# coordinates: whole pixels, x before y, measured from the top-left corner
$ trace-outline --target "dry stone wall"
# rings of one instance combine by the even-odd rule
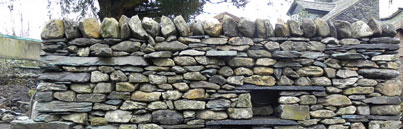
[[[42,67],[43,72],[39,78],[41,82],[37,85],[32,121],[13,121],[13,128],[31,128],[40,123],[42,127],[105,129],[138,129],[187,128],[251,128],[298,129],[302,128],[313,129],[400,129],[400,96],[402,89],[397,78],[399,65],[396,55],[398,49],[399,39],[393,38],[397,32],[391,24],[384,24],[372,19],[367,23],[360,21],[352,23],[344,21],[325,21],[321,19],[305,19],[300,22],[290,20],[284,23],[278,23],[273,26],[270,21],[259,19],[253,22],[242,18],[238,24],[230,16],[224,16],[222,23],[215,19],[193,22],[188,25],[180,15],[172,19],[162,16],[160,24],[150,18],[129,17],[124,16],[118,21],[112,18],[106,18],[100,23],[91,17],[78,23],[66,20],[53,20],[47,23],[41,35],[46,55],[40,58],[48,64]]]

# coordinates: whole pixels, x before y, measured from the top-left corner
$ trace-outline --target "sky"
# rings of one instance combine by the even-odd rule
[[[0,34],[15,35],[22,37],[32,38],[36,39],[40,39],[40,34],[44,25],[50,19],[61,19],[61,12],[60,6],[58,6],[57,2],[53,2],[48,8],[47,0],[0,0]],[[292,2],[287,2],[284,0],[249,0],[249,3],[243,8],[238,8],[234,6],[230,3],[210,4],[210,3],[205,4],[203,9],[205,13],[200,15],[195,18],[198,19],[202,19],[211,18],[219,13],[227,11],[239,17],[244,17],[250,20],[254,20],[257,18],[265,19],[269,19],[274,24],[279,18],[285,20],[289,18],[286,14]],[[393,4],[389,4],[389,0],[380,0],[380,17],[386,17],[390,15],[394,12],[400,7],[403,7],[403,0],[393,0]],[[10,11],[7,5],[10,1],[14,1],[14,10]],[[79,14],[71,14],[66,17],[74,18]],[[269,1],[273,3],[273,6],[268,6],[267,4]],[[50,16],[47,14],[51,14]]]

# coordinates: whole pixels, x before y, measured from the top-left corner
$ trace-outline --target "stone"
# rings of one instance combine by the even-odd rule
[[[253,75],[249,77],[245,77],[243,80],[245,84],[246,83],[262,86],[271,86],[275,85],[276,81],[275,83],[275,78],[271,76],[263,76],[257,75]]]
[[[367,78],[371,78],[384,79],[394,78],[398,76],[399,74],[400,73],[396,70],[384,69],[361,69],[358,71],[358,75],[359,74]]]
[[[296,51],[274,51],[272,54],[273,57],[278,58],[297,58],[301,56],[302,54],[300,52]]]
[[[243,80],[244,76],[232,76],[228,77],[226,81],[228,84],[237,85],[243,85]]]
[[[119,24],[117,20],[113,18],[104,18],[101,24],[101,36],[104,38],[118,38],[116,39],[120,38],[120,32],[119,27],[118,23]]]
[[[370,129],[396,129],[400,128],[401,124],[401,121],[370,121],[368,127]]]
[[[130,92],[120,92],[114,91],[110,93],[107,98],[110,99],[119,99],[126,100],[130,99]]]
[[[190,28],[187,24],[183,17],[180,15],[178,16],[176,16],[173,21],[177,29],[177,30],[181,36],[189,36],[190,34]]]
[[[188,48],[188,46],[187,45],[177,41],[170,41],[172,42],[167,42],[157,43],[155,46],[155,50],[162,51],[178,51],[183,50]]]
[[[65,33],[65,29],[64,24],[62,20],[53,19],[48,22],[47,23],[43,29],[41,33],[41,38],[44,39],[56,39],[63,38]]]
[[[198,63],[204,65],[225,65],[225,61],[217,59],[218,58],[214,58],[202,56],[199,56],[195,57],[195,58],[197,62]]]
[[[337,29],[337,34],[339,39],[346,38],[350,38],[352,34],[352,29],[351,24],[347,21],[342,21],[338,20],[334,22],[335,25]]]
[[[79,48],[77,52],[77,55],[83,57],[89,56],[90,52],[90,50],[87,46],[86,48]]]
[[[301,27],[303,31],[305,37],[306,37],[310,38],[315,36],[317,31],[317,28],[313,20],[308,18],[303,18],[302,21]]]
[[[168,58],[172,56],[172,52],[168,51],[157,51],[159,52],[154,52],[144,55],[144,58]]]
[[[335,118],[333,119],[324,119],[320,121],[322,123],[328,125],[338,124],[342,124],[346,123],[346,120],[345,119]]]
[[[266,34],[267,32],[265,25],[265,23],[267,20],[268,19],[262,20],[264,19],[259,19],[259,18],[255,20],[256,28],[256,36],[259,38],[267,38]]]
[[[34,97],[36,101],[43,102],[48,102],[53,100],[53,92],[36,92],[35,97]]]
[[[167,91],[162,93],[162,96],[164,100],[177,100],[182,97],[182,93],[176,90],[169,90]]]
[[[184,94],[182,97],[182,98],[191,99],[198,99],[205,98],[205,90],[203,89],[192,89],[190,90],[185,93]]]
[[[121,42],[117,44],[112,46],[111,49],[115,51],[133,52],[139,51],[141,46],[141,43],[139,42],[128,41],[125,41]]]
[[[202,39],[202,43],[205,44],[211,44],[209,45],[213,44],[214,45],[227,44],[228,38],[209,38],[205,39]]]
[[[300,99],[298,97],[288,96],[281,96],[280,98],[279,96],[278,102],[282,104],[294,104],[300,102]]]
[[[97,83],[93,90],[93,93],[109,93],[113,91],[114,87],[113,88],[112,83]]]
[[[305,105],[306,103],[306,105],[311,104],[316,104],[317,102],[317,98],[313,95],[302,95],[301,97],[300,95],[300,100],[299,104]]]
[[[108,122],[105,118],[101,117],[93,117],[95,118],[91,118],[90,124],[93,126],[97,126],[106,125],[108,124]]]
[[[326,99],[326,105],[337,106],[347,106],[352,104],[351,100],[346,96],[338,94],[332,94],[334,95],[327,96]]]
[[[312,85],[321,86],[331,86],[332,84],[331,80],[329,78],[325,77],[313,77],[315,78],[311,78],[312,84]]]
[[[370,94],[374,92],[374,88],[372,87],[352,87],[354,88],[349,88],[344,90],[344,94],[348,95],[357,94]]]
[[[262,21],[264,21],[264,26],[266,30],[266,36],[267,38],[276,36],[274,34],[274,29],[270,21],[271,20],[266,19]]]
[[[305,120],[310,119],[310,117],[309,106],[291,105],[280,105],[277,110],[279,110],[279,114],[280,118],[284,119],[295,120]]]
[[[177,32],[175,26],[175,25],[169,17],[163,16],[162,15],[160,24],[161,28],[161,32],[164,37],[168,37],[172,35],[175,35]]]
[[[224,15],[223,18],[223,22],[222,26],[223,32],[224,35],[230,37],[234,37],[238,36],[238,32],[239,34],[237,27],[237,22],[231,17],[227,15]]]
[[[189,87],[186,83],[177,83],[173,84],[174,87],[180,91],[186,91],[190,88]]]
[[[398,97],[392,97],[384,96],[380,96],[378,97],[374,97],[368,98],[362,101],[369,104],[399,104],[403,101]]]
[[[320,18],[316,18],[315,17],[314,22],[317,28],[317,35],[321,37],[326,37],[330,35],[330,28],[328,24],[324,19]]]
[[[92,72],[91,73],[91,82],[104,82],[109,81],[109,75],[107,74],[105,74],[99,71],[94,71]]]
[[[199,39],[193,38],[183,37],[179,37],[178,41],[180,41],[180,42],[188,44],[193,43],[201,43],[201,40]]]
[[[265,42],[264,46],[267,50],[271,51],[280,50],[280,46],[279,43],[270,41],[266,43]]]
[[[138,73],[131,73],[129,76],[129,82],[139,83],[144,82],[149,82],[149,78],[146,76],[142,74]]]
[[[254,60],[251,58],[245,58],[239,57],[235,57],[228,61],[228,64],[232,67],[250,67],[254,65]]]
[[[207,77],[206,77],[202,74],[199,72],[188,72],[183,75],[184,79],[189,80],[201,80],[199,81],[207,80]]]
[[[244,18],[241,18],[238,24],[238,28],[239,32],[243,34],[243,35],[247,37],[252,37],[250,38],[254,37],[255,32],[256,30],[256,26],[255,22],[250,21]]]
[[[95,103],[93,107],[93,110],[105,110],[103,111],[117,110],[118,108],[118,106],[116,106],[100,103]]]
[[[253,45],[254,43],[252,39],[247,37],[233,37],[228,40],[229,44],[234,45]]]
[[[128,100],[127,100],[121,105],[120,109],[123,110],[128,110],[139,109],[143,109],[147,107],[147,103],[140,102],[136,102]]]
[[[156,124],[139,124],[138,127],[138,129],[164,129],[161,127]]]
[[[285,51],[289,51],[293,50],[298,51],[305,51],[306,49],[306,43],[304,42],[296,42],[290,41],[286,41],[282,43],[281,42],[280,48]]]
[[[175,109],[178,110],[196,110],[205,109],[206,102],[204,101],[188,100],[176,100],[178,101],[174,101]]]
[[[90,112],[92,109],[92,103],[84,102],[68,102],[56,101],[53,101],[49,102],[38,102],[35,107],[36,110],[40,112],[78,112]]]
[[[336,27],[333,21],[329,20],[327,22],[329,26],[330,30],[330,36],[336,38],[338,37],[337,31],[338,32]]]
[[[79,25],[78,22],[74,21],[70,19],[63,19],[64,29],[64,33],[67,39],[72,39],[82,37],[81,33],[79,29]]]
[[[167,83],[167,77],[165,76],[153,75],[149,75],[148,77],[151,84],[162,84]]]
[[[357,106],[357,114],[362,115],[370,115],[370,107],[368,106]]]
[[[373,32],[371,28],[363,21],[359,20],[360,21],[357,21],[351,24],[351,28],[352,30],[351,36],[354,38],[361,38],[368,37],[372,36]]]
[[[32,120],[15,120],[10,123],[12,129],[57,129],[72,129],[75,124],[72,122],[68,122],[56,121],[44,123],[38,122],[36,122]]]
[[[328,129],[349,129],[349,126],[339,125],[330,125]]]
[[[131,30],[133,37],[137,38],[138,39],[147,39],[148,34],[147,33],[142,26],[142,23],[139,17],[137,16],[139,15],[134,15],[136,16],[132,16],[128,22],[128,24]]]
[[[48,73],[50,72],[44,72],[46,73],[41,73],[41,74],[38,78],[38,80],[54,81],[65,82],[75,82],[82,83],[89,82],[90,78],[90,74],[88,73],[79,73],[61,72],[54,72]]]
[[[338,70],[336,74],[337,77],[344,78],[357,77],[358,75],[359,74],[355,71],[349,70]]]
[[[363,125],[365,124],[359,123],[352,123],[350,126],[351,129],[365,129],[367,128]]]
[[[220,111],[219,111],[204,110],[197,112],[197,118],[205,120],[223,120],[228,118],[228,116],[226,112]]]
[[[203,28],[206,34],[213,37],[218,37],[222,32],[222,28],[223,28],[222,24],[216,19],[214,18],[210,18],[203,22]]]
[[[368,23],[368,25],[371,29],[373,33],[373,36],[381,36],[382,32],[382,23],[377,20],[374,18],[370,18],[368,21],[367,25]]]
[[[70,87],[70,89],[74,91],[74,92],[81,93],[91,93],[92,91],[92,87],[91,89],[90,85],[86,84],[71,84]]]
[[[235,56],[237,55],[237,51],[219,51],[211,50],[206,52],[206,56],[221,57],[226,57]]]
[[[82,35],[86,38],[100,38],[101,36],[100,31],[101,33],[101,29],[100,24],[96,18],[87,18],[83,20],[79,23],[79,28],[81,32]]]
[[[63,115],[62,118],[64,120],[71,121],[75,123],[86,124],[88,119],[88,114],[86,113],[74,113],[67,115]]]
[[[206,52],[202,51],[194,50],[190,49],[192,50],[185,50],[180,52],[179,55],[182,56],[201,56],[205,55]]]
[[[257,58],[266,57],[271,57],[271,53],[269,51],[263,50],[248,50],[247,53],[249,57]]]
[[[361,60],[366,58],[361,54],[357,53],[338,53],[330,55],[334,58],[342,60]]]
[[[38,82],[37,89],[36,87],[37,91],[63,91],[67,90],[67,87],[63,84],[48,83],[46,82],[40,82],[39,84]]]
[[[373,61],[394,61],[398,60],[398,56],[397,58],[396,55],[377,55],[379,56],[374,56],[370,59]]]
[[[156,123],[165,124],[169,124],[169,125],[182,123],[184,119],[182,114],[176,111],[170,110],[157,110],[159,111],[154,111],[152,114],[152,121]]]
[[[106,95],[104,94],[77,94],[76,97],[76,101],[89,102],[102,102],[106,100]]]
[[[146,32],[152,36],[153,37],[155,37],[159,35],[160,33],[160,28],[159,23],[154,20],[153,19],[148,17],[144,17],[142,21],[142,26]]]
[[[88,38],[76,38],[68,42],[70,46],[71,45],[84,46],[86,46],[93,45],[98,43],[102,43],[102,40],[98,39]]]
[[[341,40],[340,39],[340,44],[345,45],[349,45],[360,44],[360,41],[358,39],[350,38],[346,38]]]
[[[274,33],[276,37],[289,37],[290,35],[290,30],[287,24],[283,22],[281,23],[279,23],[275,24],[275,26]]]
[[[125,123],[129,122],[132,116],[130,111],[114,110],[116,111],[110,111],[106,112],[105,117],[105,118],[108,122],[121,123]]]
[[[253,115],[252,108],[228,108],[227,110],[229,117],[229,118],[234,119],[248,119],[252,118]]]
[[[136,101],[149,102],[155,101],[159,100],[161,96],[161,92],[151,92],[149,93],[141,91],[136,91],[131,95],[131,99]]]
[[[206,105],[207,108],[212,109],[226,108],[230,107],[231,103],[232,102],[226,99],[218,99],[216,100],[209,100]]]
[[[372,105],[370,108],[370,114],[373,115],[399,115],[400,113],[401,108],[400,105]]]
[[[286,76],[281,76],[279,82],[278,80],[277,85],[284,86],[289,86],[294,84],[294,81]]]
[[[152,60],[154,64],[154,65],[159,66],[175,66],[175,64],[174,60],[173,60],[169,58],[161,58],[159,59],[154,59]]]
[[[383,95],[390,96],[397,96],[401,95],[402,91],[402,87],[399,85],[401,84],[399,80],[388,80],[384,83],[381,83],[377,85],[376,84],[375,90],[383,94]]]
[[[256,61],[256,65],[265,66],[271,66],[275,64],[276,64],[277,61],[273,59],[269,58],[258,58]]]
[[[391,37],[393,37],[397,34],[396,29],[394,25],[390,23],[385,23],[383,24],[382,25],[382,36]]]
[[[132,36],[130,27],[127,22],[125,23],[121,26],[120,33],[120,37],[121,35],[120,39],[125,40],[129,39],[131,36]]]
[[[294,20],[288,20],[287,23],[290,30],[291,37],[292,36],[296,36],[298,37],[303,35],[303,29],[302,31],[300,23]]]
[[[61,92],[55,92],[53,95],[53,97],[59,100],[64,101],[71,101],[69,102],[75,101],[76,97],[76,93],[72,91],[65,91]]]
[[[310,116],[312,116],[314,118],[331,118],[337,115],[332,111],[328,110],[315,110],[317,111],[313,111],[309,112]]]
[[[300,86],[308,86],[312,85],[312,84],[311,80],[307,77],[302,77],[298,78],[295,82],[295,85]]]
[[[346,106],[348,107],[339,108],[339,110],[335,113],[338,115],[342,115],[355,114],[355,113],[357,109],[355,106]]]
[[[205,35],[205,34],[201,21],[195,20],[197,21],[192,22],[190,25],[190,32],[192,32],[194,36],[195,35]]]
[[[315,66],[306,66],[308,67],[304,67],[297,70],[297,73],[302,76],[319,76],[323,75],[324,72],[322,68]]]
[[[216,89],[216,90],[220,89],[220,86],[214,83],[212,83],[204,81],[194,81],[196,82],[192,82],[190,85],[191,88],[203,88],[212,89]]]

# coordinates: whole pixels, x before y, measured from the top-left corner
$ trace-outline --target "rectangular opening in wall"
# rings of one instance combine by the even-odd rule
[[[262,91],[257,90],[259,91],[251,91],[251,98],[253,110],[253,118],[275,118],[274,107],[275,109],[278,105],[279,106],[278,100],[279,96],[280,98],[279,91],[270,91],[266,90]]]

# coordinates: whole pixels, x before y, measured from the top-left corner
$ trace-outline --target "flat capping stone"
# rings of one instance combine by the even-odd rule
[[[328,47],[324,50],[345,50],[356,49],[360,49],[377,50],[397,50],[399,49],[399,45],[397,44],[356,44],[354,45],[345,45],[338,47]]]
[[[296,121],[292,120],[287,120],[275,118],[253,118],[249,120],[218,120],[208,121],[206,122],[206,126],[231,126],[236,125],[240,126],[245,125],[256,125],[273,126],[279,126],[284,125],[282,126],[289,125],[298,125],[298,123]]]
[[[241,90],[258,91],[270,90],[287,91],[323,91],[327,90],[323,87],[325,86],[263,86],[249,85],[250,84],[241,86],[235,88],[235,90]]]
[[[345,119],[360,119],[375,120],[400,120],[401,118],[401,116],[400,115],[394,116],[389,116],[373,115],[342,115],[342,118]]]
[[[44,56],[40,58],[40,60],[46,63],[63,66],[100,66],[104,65],[113,66],[147,66],[148,64],[143,57],[139,56],[135,56],[115,57],[79,57],[59,56]]]

